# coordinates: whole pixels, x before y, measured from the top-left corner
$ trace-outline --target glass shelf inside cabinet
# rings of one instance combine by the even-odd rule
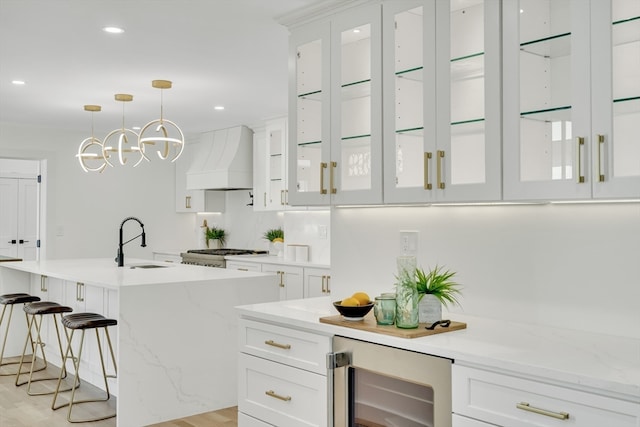
[[[322,90],[317,90],[319,91],[315,91],[307,93],[299,94],[297,98],[302,99],[313,101],[321,101],[322,99]]]
[[[423,67],[417,67],[409,69],[397,71],[395,74],[397,78],[401,78],[416,81],[423,82]]]
[[[371,79],[359,81],[357,82],[352,82],[342,85],[342,99],[347,100],[359,98],[366,97],[371,95]]]
[[[530,111],[525,112],[521,112],[520,116],[524,119],[528,119],[543,122],[570,121],[571,119],[571,106],[562,106],[560,107]]]
[[[524,42],[520,44],[520,48],[521,52],[552,59],[570,55],[571,53],[571,32],[566,32],[568,33],[559,34],[535,40]]]
[[[462,57],[451,59],[451,79],[455,81],[459,80],[476,78],[480,78],[484,77],[484,52],[480,52]]]
[[[349,142],[354,144],[361,143],[366,144],[364,143],[369,144],[370,142],[371,135],[370,134],[367,134],[363,135],[359,135],[345,136],[341,138],[341,141],[345,142]]]
[[[638,42],[640,39],[640,15],[628,18],[617,20],[612,23],[613,27],[613,34],[612,32],[613,40],[613,46],[617,46],[629,43]]]
[[[422,127],[414,127],[416,128],[412,128],[400,129],[396,130],[396,133],[404,135],[409,136],[421,137],[424,136],[424,128]]]

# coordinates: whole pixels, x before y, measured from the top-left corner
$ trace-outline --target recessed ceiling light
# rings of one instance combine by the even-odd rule
[[[353,33],[360,33],[360,30],[359,29],[355,29],[354,28]]]
[[[119,34],[124,33],[124,29],[117,27],[108,26],[103,28],[103,31],[108,32],[106,33]]]
[[[225,108],[224,106],[218,105],[219,106],[215,106],[214,109],[217,110],[224,110]]]
[[[21,80],[12,80],[12,84],[17,85],[25,85],[25,81]]]

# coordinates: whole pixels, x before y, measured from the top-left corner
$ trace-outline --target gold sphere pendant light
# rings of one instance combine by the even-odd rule
[[[109,153],[117,153],[118,162],[123,166],[127,164],[128,158],[128,153],[140,153],[140,149],[136,143],[139,137],[138,133],[132,130],[125,128],[124,115],[124,104],[133,100],[133,95],[127,94],[115,94],[115,100],[123,103],[122,126],[121,128],[111,131],[105,138],[103,144],[103,154],[106,164],[112,167],[115,166],[110,162],[111,154]],[[111,140],[117,136],[117,146],[108,145]],[[133,165],[135,167],[139,165],[145,157],[141,155],[139,160]]]
[[[138,140],[138,148],[143,158],[148,161],[150,160],[146,155],[146,145],[158,145],[157,155],[162,160],[167,160],[172,152],[174,153],[171,159],[171,163],[175,161],[180,157],[184,148],[184,135],[182,131],[174,122],[164,119],[163,114],[163,102],[162,93],[164,89],[170,89],[173,82],[165,80],[152,80],[152,86],[161,90],[160,118],[152,121],[148,123],[141,129]],[[144,136],[146,131],[153,126],[155,126],[155,132],[161,134],[156,136]]]
[[[101,106],[97,105],[84,105],[84,110],[92,113],[91,137],[84,139],[79,146],[76,156],[78,158],[80,165],[85,172],[97,172],[102,173],[106,165],[105,159],[103,153],[103,143],[99,139],[94,137],[94,125],[93,116],[95,112],[101,112]],[[89,150],[93,147],[97,147],[98,153]],[[98,166],[91,166],[86,162],[90,162],[91,164],[98,163]]]

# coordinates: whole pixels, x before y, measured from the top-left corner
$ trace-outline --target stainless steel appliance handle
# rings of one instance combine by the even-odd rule
[[[327,353],[326,357],[327,369],[327,427],[335,427],[334,394],[334,377],[335,369],[345,367],[351,364],[351,354],[347,352],[334,352],[332,353]]]

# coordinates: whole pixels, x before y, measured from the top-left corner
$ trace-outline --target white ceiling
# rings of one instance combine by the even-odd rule
[[[91,132],[91,114],[82,110],[85,104],[102,105],[102,112],[93,114],[96,137],[121,126],[123,103],[113,100],[116,93],[133,94],[134,100],[124,105],[126,127],[141,126],[159,117],[161,92],[164,100],[164,118],[176,122],[187,135],[242,124],[253,125],[267,118],[287,113],[287,29],[276,22],[275,17],[318,2],[315,0],[0,0],[0,121],[32,126],[51,127]],[[157,79],[171,80],[174,88],[162,91],[151,87],[151,81]],[[125,34],[115,35],[102,32],[104,26],[118,26],[125,29]],[[11,80],[26,80],[23,86],[12,85]],[[214,105],[225,105],[225,111],[214,111]]]

